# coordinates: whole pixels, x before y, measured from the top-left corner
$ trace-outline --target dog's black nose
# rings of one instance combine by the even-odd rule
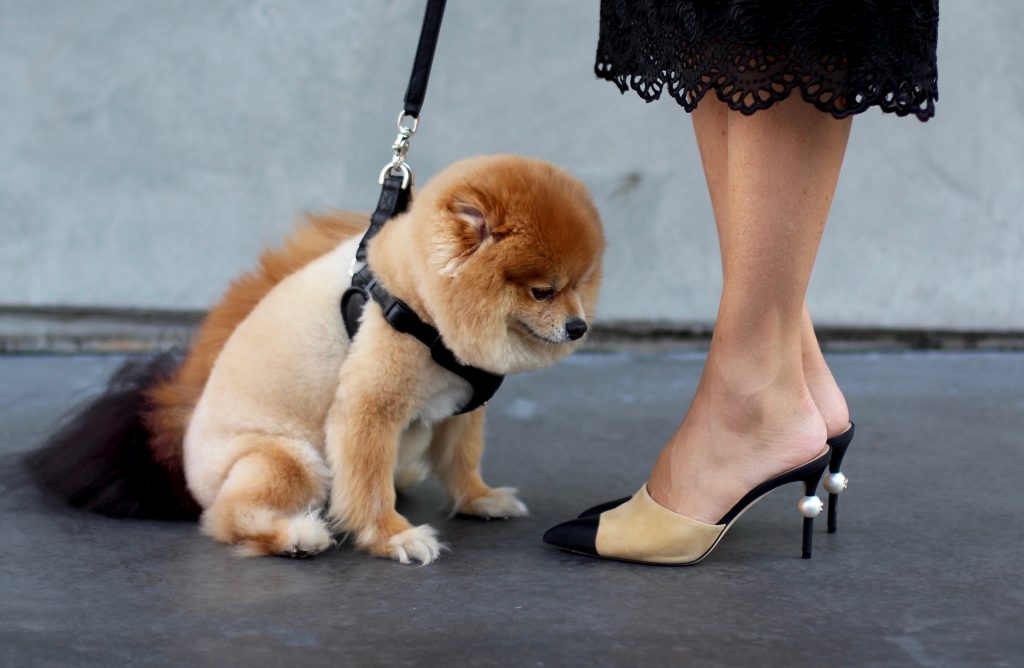
[[[585,321],[581,319],[571,319],[566,324],[566,331],[570,340],[578,340],[587,332],[587,325]]]

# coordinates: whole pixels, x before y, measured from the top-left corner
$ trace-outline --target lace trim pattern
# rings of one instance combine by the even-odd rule
[[[938,13],[937,0],[886,0],[885,4],[851,0],[713,0],[681,2],[655,2],[651,0],[602,0],[601,27],[595,71],[598,77],[614,82],[623,94],[630,88],[650,103],[666,92],[690,112],[710,89],[732,109],[749,115],[787,97],[794,89],[819,109],[840,118],[865,111],[873,105],[899,116],[913,115],[923,121],[933,116],[938,95],[935,55]]]

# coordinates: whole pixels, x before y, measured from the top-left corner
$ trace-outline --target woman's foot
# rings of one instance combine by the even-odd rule
[[[662,451],[650,477],[649,492],[656,502],[680,514],[712,524],[716,523],[749,491],[769,478],[809,461],[824,449],[827,436],[825,421],[816,406],[800,372],[788,374],[766,368],[762,358],[719,354],[713,344],[701,381],[688,413],[672,438]]]

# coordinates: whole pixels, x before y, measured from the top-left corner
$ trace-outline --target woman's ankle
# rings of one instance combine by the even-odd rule
[[[757,438],[775,440],[804,439],[825,441],[826,422],[804,378],[802,366],[792,360],[758,360],[752,363],[737,362],[735,357],[726,357],[727,363],[710,358],[698,393],[704,392],[705,405],[717,426],[737,435],[748,435]]]
[[[846,431],[850,423],[849,409],[845,397],[824,360],[819,354],[817,360],[805,357],[804,368],[804,373],[809,391],[826,424],[827,433],[829,438],[835,437]]]
[[[713,523],[753,487],[776,475],[806,462],[822,451],[826,440],[825,424],[806,388],[797,392],[770,387],[754,393],[718,386],[706,371],[690,410],[683,423],[662,452],[651,474],[648,489],[656,502],[676,512],[707,522]]]

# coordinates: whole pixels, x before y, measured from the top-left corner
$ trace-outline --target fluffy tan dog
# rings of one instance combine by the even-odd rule
[[[190,496],[202,511],[202,529],[216,540],[241,546],[246,554],[312,555],[331,545],[333,531],[349,532],[358,547],[383,558],[431,563],[442,548],[429,525],[413,526],[395,510],[396,489],[416,484],[431,470],[445,487],[456,512],[484,517],[514,517],[528,513],[512,488],[490,488],[480,476],[485,408],[455,416],[471,395],[469,383],[434,362],[426,345],[388,325],[375,301],[367,304],[357,336],[349,341],[338,308],[366,219],[348,215],[312,218],[282,250],[265,253],[258,270],[239,279],[209,315],[183,365],[169,371],[158,364],[122,380],[142,393],[136,411],[143,421],[150,459],[159,463],[159,482],[171,487],[183,476]],[[408,212],[388,222],[370,242],[368,262],[383,285],[436,328],[460,362],[502,375],[547,366],[577,348],[598,296],[604,240],[597,212],[581,182],[546,162],[510,156],[477,157],[451,165],[419,191]],[[163,502],[187,515],[190,500],[144,499],[121,507],[89,497],[87,485],[59,480],[61,474],[43,472],[42,479],[79,505],[110,514],[159,515],[145,507]],[[88,410],[34,457],[38,470],[90,422]]]

